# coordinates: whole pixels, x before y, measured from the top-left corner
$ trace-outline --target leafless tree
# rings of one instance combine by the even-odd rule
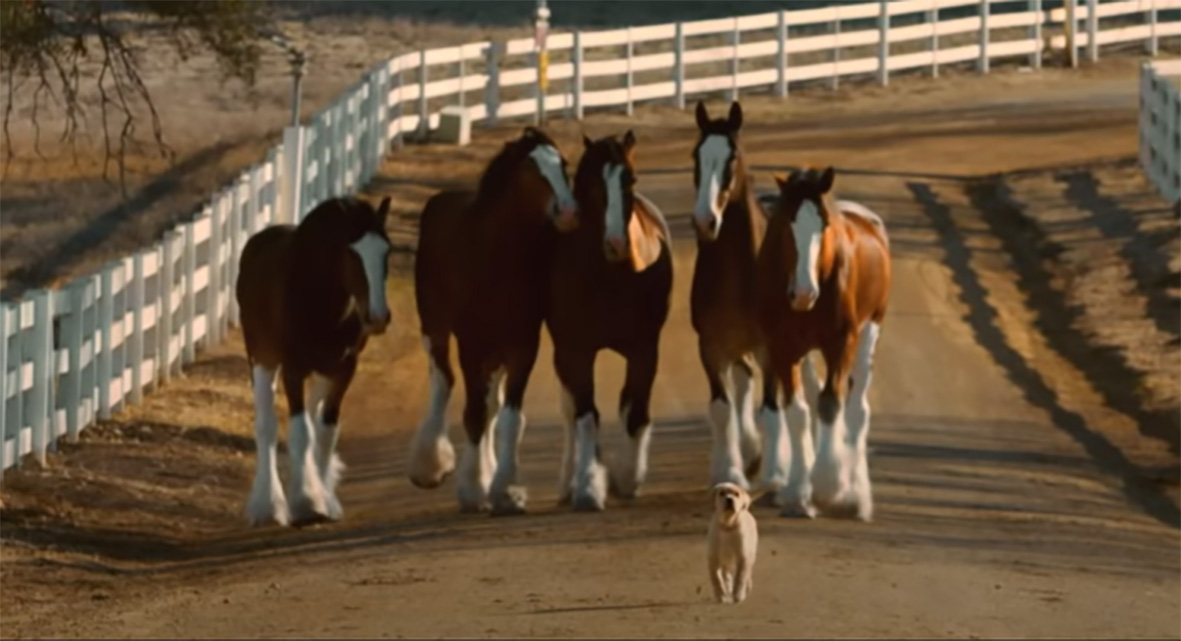
[[[104,146],[103,177],[112,165],[118,169],[121,186],[126,189],[126,152],[137,145],[136,127],[146,111],[155,145],[162,157],[171,158],[174,154],[167,144],[153,98],[142,77],[140,54],[130,42],[132,34],[152,31],[162,34],[183,61],[200,50],[214,53],[224,79],[237,78],[252,88],[260,62],[263,42],[259,34],[270,26],[267,2],[256,0],[90,0],[5,0],[0,3],[0,78],[7,90],[4,108],[5,170],[15,154],[9,128],[18,91],[32,91],[29,115],[34,131],[34,150],[41,156],[39,112],[47,108],[57,108],[65,113],[60,139],[73,147],[78,133],[88,118],[83,103],[93,104],[96,93]],[[82,69],[89,64],[98,64],[98,74],[87,74]]]

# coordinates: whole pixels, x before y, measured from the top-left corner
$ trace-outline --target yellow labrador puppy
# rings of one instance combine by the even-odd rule
[[[753,569],[756,558],[758,539],[757,522],[749,510],[751,502],[747,492],[734,483],[724,482],[714,486],[712,492],[715,511],[708,531],[708,563],[715,600],[721,603],[740,603],[748,596],[753,584]]]

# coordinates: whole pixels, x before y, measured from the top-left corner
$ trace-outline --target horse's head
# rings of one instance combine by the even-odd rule
[[[567,161],[553,140],[538,128],[527,126],[516,140],[506,142],[502,150],[491,162],[480,180],[479,191],[481,200],[511,195],[515,211],[527,215],[537,214],[548,218],[561,231],[568,231],[577,227],[577,203],[571,191],[567,173]]]
[[[604,254],[609,262],[621,262],[629,258],[631,243],[629,228],[634,210],[636,177],[634,157],[635,137],[632,131],[628,130],[620,141],[614,136],[603,137],[596,141],[584,136],[584,151],[575,174],[575,190],[584,224],[602,234]]]
[[[341,199],[341,212],[335,212],[330,224],[316,230],[324,235],[316,239],[326,250],[327,269],[334,270],[358,313],[364,329],[368,334],[381,334],[388,328],[391,318],[386,295],[386,282],[391,245],[385,228],[390,205],[390,197],[386,196],[377,209],[363,199]]]
[[[781,217],[783,267],[789,276],[787,294],[795,311],[808,311],[814,306],[820,295],[820,283],[832,273],[837,259],[836,248],[836,232],[840,220],[831,196],[835,175],[834,168],[830,166],[823,170],[807,167],[794,171],[789,177],[775,176],[780,192],[774,216]]]
[[[723,213],[736,189],[740,177],[738,135],[743,123],[742,107],[737,101],[731,103],[728,118],[711,119],[703,103],[699,101],[696,108],[696,120],[699,131],[699,138],[693,151],[694,167],[694,183],[697,190],[697,197],[693,218],[699,239],[709,241],[716,239],[723,222]]]

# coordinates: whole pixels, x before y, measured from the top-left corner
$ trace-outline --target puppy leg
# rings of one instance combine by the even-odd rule
[[[715,601],[719,603],[731,603],[730,582],[726,572],[721,568],[714,568],[711,573],[711,580],[713,587]]]
[[[749,560],[744,558],[739,561],[737,570],[734,576],[733,599],[733,603],[740,603],[745,600],[753,584],[753,565]]]

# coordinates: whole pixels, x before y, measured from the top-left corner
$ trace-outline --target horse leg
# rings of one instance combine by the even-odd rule
[[[339,520],[343,515],[343,509],[336,494],[336,489],[346,467],[336,452],[339,435],[339,419],[343,399],[354,377],[357,365],[356,355],[343,360],[330,377],[324,377],[314,374],[312,378],[312,395],[317,394],[317,388],[324,389],[321,393],[322,403],[315,401],[311,404],[316,421],[316,460],[324,487],[327,505],[327,516],[332,520]]]
[[[712,353],[703,340],[699,340],[699,355],[708,380],[710,395],[710,420],[712,428],[711,485],[723,482],[732,482],[746,490],[750,486],[741,467],[741,455],[738,434],[737,415],[731,401],[730,393],[725,384],[730,377],[731,364],[728,359],[718,357]]]
[[[495,419],[496,469],[490,485],[491,510],[493,515],[515,515],[524,513],[527,500],[526,488],[518,484],[519,448],[527,422],[522,410],[524,396],[531,373],[536,361],[540,338],[540,333],[536,339],[512,351],[507,361],[503,383],[500,387],[500,404]]]
[[[747,479],[753,479],[758,472],[761,465],[763,444],[756,426],[753,381],[754,373],[752,364],[744,357],[733,362],[732,373],[740,439],[740,451],[744,465],[744,471]]]
[[[816,512],[812,502],[812,487],[811,476],[815,459],[810,412],[801,380],[804,364],[809,360],[806,354],[802,362],[793,363],[780,374],[781,382],[788,396],[787,401],[786,422],[790,439],[786,483],[780,490],[776,501],[782,508],[780,512],[781,516],[813,518]]]
[[[484,365],[484,356],[460,344],[460,363],[464,378],[466,396],[463,417],[467,443],[460,458],[457,482],[457,491],[460,511],[466,513],[485,511],[488,488],[495,464],[495,459],[490,452],[494,438],[489,428],[489,415],[495,411],[500,385],[498,371],[490,371]]]
[[[568,481],[571,489],[571,504],[574,511],[600,511],[604,509],[607,493],[607,471],[600,461],[598,439],[599,413],[594,403],[594,363],[596,352],[593,348],[579,347],[572,348],[555,346],[554,364],[563,388],[563,394],[573,398],[573,471]]]
[[[327,515],[327,499],[315,456],[316,433],[313,427],[314,421],[310,419],[304,401],[304,384],[308,371],[284,365],[282,369],[282,377],[289,407],[289,424],[288,447],[291,466],[288,493],[291,498],[291,525],[298,525],[320,520]]]
[[[568,506],[571,502],[573,465],[576,445],[575,436],[575,403],[573,394],[563,384],[561,392],[560,409],[565,434],[563,455],[559,474],[558,491],[558,506]]]
[[[278,474],[276,456],[277,452],[278,422],[274,406],[274,395],[277,370],[254,364],[252,373],[255,410],[255,436],[257,453],[256,472],[246,508],[247,521],[254,527],[273,519],[281,525],[287,525],[289,518],[286,498]]]
[[[415,486],[426,489],[437,488],[455,469],[455,453],[447,433],[446,412],[455,380],[450,361],[450,332],[441,332],[423,337],[423,345],[428,355],[430,389],[427,413],[415,432],[410,447],[409,479]]]
[[[778,506],[778,492],[786,485],[788,460],[790,455],[790,444],[786,437],[786,425],[782,410],[782,399],[779,392],[780,383],[769,357],[769,351],[762,347],[755,355],[763,377],[762,404],[757,418],[763,434],[763,453],[759,485],[765,492],[758,502],[763,505]]]
[[[619,417],[628,434],[628,450],[617,469],[611,475],[609,488],[615,496],[627,499],[635,498],[639,488],[646,479],[652,428],[650,413],[651,393],[657,370],[658,354],[656,341],[633,350],[627,357],[627,372],[620,398]]]
[[[800,375],[803,385],[803,398],[807,408],[817,408],[819,400],[819,396],[823,387],[819,376],[816,371],[815,363],[811,351],[802,358]],[[809,420],[808,431],[810,435],[810,442],[814,442],[817,438],[815,420]]]
[[[846,406],[847,420],[849,427],[849,440],[853,448],[852,492],[855,502],[855,514],[858,519],[869,522],[872,518],[873,509],[872,488],[869,476],[867,457],[867,444],[871,411],[869,406],[868,393],[872,377],[872,366],[877,341],[880,334],[880,324],[869,320],[862,328],[853,365],[851,388]]]
[[[812,477],[815,501],[822,509],[832,512],[844,512],[852,502],[850,468],[844,405],[851,362],[854,352],[856,334],[851,334],[851,340],[842,340],[838,345],[826,346],[823,350],[827,371],[826,384],[818,399],[818,438],[816,462]]]

